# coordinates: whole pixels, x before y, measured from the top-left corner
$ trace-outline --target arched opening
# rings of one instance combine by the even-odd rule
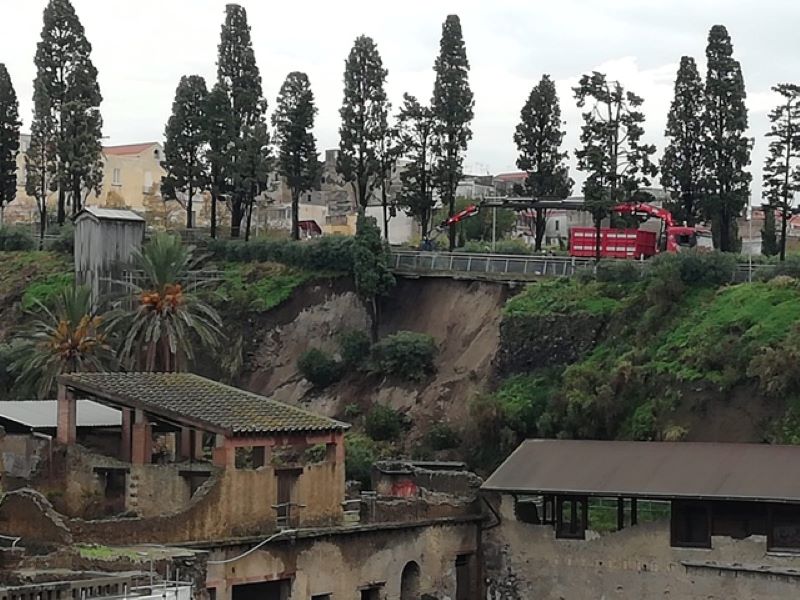
[[[416,562],[411,561],[404,567],[401,578],[401,592],[400,596],[401,600],[419,600],[420,574],[420,567]]]

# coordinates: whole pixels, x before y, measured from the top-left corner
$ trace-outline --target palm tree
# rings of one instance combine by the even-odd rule
[[[15,338],[19,349],[19,356],[11,366],[11,370],[20,373],[17,386],[33,385],[41,398],[51,393],[56,377],[60,374],[85,371],[102,371],[114,367],[114,351],[107,342],[105,317],[96,314],[92,306],[91,289],[86,286],[71,286],[60,291],[48,306],[36,299],[38,317]]]
[[[215,309],[203,301],[197,294],[199,283],[189,281],[189,273],[203,257],[195,258],[192,247],[184,247],[177,236],[158,234],[134,255],[134,267],[142,274],[139,283],[128,284],[134,296],[134,307],[126,311],[118,304],[113,316],[113,329],[120,333],[121,342],[118,352],[124,366],[141,370],[166,372],[184,370],[187,361],[194,361],[194,342],[196,338],[202,345],[212,348],[217,347],[223,338],[221,318]]]

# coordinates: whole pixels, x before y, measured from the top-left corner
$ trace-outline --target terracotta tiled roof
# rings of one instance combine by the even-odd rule
[[[499,174],[495,176],[496,180],[506,181],[510,181],[525,180],[527,177],[527,173],[523,171],[519,171],[521,172],[503,173]]]
[[[77,391],[117,405],[143,409],[155,415],[204,428],[211,431],[230,435],[343,430],[349,428],[347,424],[268,398],[189,373],[138,373],[78,373],[59,376],[58,381]]]
[[[158,142],[151,142],[147,143],[144,143],[128,145],[108,146],[103,147],[103,152],[112,155],[138,155],[156,145]]]

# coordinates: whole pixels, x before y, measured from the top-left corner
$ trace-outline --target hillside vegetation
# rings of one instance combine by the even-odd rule
[[[697,421],[716,419],[707,409],[712,399],[726,400],[745,389],[755,414],[765,414],[762,422],[750,424],[764,441],[785,442],[800,441],[800,359],[800,282],[789,264],[765,274],[762,281],[730,285],[734,261],[718,254],[706,255],[663,256],[641,269],[626,263],[601,264],[596,273],[586,272],[573,279],[550,280],[530,285],[505,305],[501,346],[510,357],[495,390],[473,401],[473,415],[484,450],[476,460],[487,465],[497,462],[524,436],[651,440],[685,438]],[[536,356],[534,362],[519,359],[527,347]],[[575,357],[573,340],[580,340],[581,354]],[[520,339],[532,332],[543,332],[535,339]],[[590,329],[588,337],[578,330]]]

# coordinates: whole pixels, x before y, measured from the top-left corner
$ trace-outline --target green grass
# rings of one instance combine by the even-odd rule
[[[37,301],[46,305],[64,289],[72,287],[75,282],[74,273],[57,273],[46,276],[43,280],[35,281],[27,287],[23,295],[21,305],[24,310],[30,310],[37,307]]]
[[[117,548],[100,545],[86,544],[80,544],[75,546],[81,558],[99,560],[115,560],[120,558],[124,558],[136,561],[141,560],[141,556],[135,551],[123,548]]]
[[[551,280],[529,284],[524,291],[510,299],[504,309],[505,314],[511,316],[537,316],[583,314],[595,316],[609,316],[623,305],[622,298],[626,289],[621,286],[597,282],[581,283],[574,279],[559,278]]]

